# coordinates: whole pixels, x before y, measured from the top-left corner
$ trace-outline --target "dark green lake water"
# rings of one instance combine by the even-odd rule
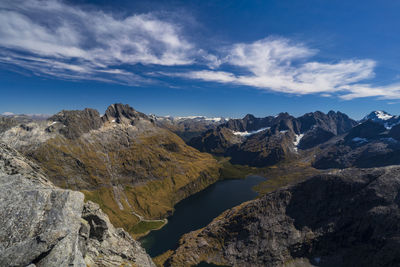
[[[151,257],[157,256],[170,249],[175,249],[181,236],[186,233],[204,227],[225,210],[238,205],[244,202],[255,198],[258,194],[251,188],[265,180],[265,178],[257,176],[250,176],[245,179],[222,180],[210,186],[204,190],[180,202],[176,205],[174,214],[168,218],[168,224],[161,229],[153,232],[139,240]],[[211,265],[203,265],[206,266],[213,266]]]

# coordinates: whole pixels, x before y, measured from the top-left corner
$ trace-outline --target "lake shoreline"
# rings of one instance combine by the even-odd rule
[[[252,199],[256,198],[258,194],[252,187],[268,179],[258,175],[248,175],[243,178],[227,178],[219,180],[215,183],[209,186],[203,190],[181,201],[175,205],[174,213],[168,217],[168,223],[163,225],[159,230],[151,230],[148,234],[137,239],[152,257],[160,255],[170,249],[174,249],[178,244],[180,237],[184,234],[205,226],[224,211]]]

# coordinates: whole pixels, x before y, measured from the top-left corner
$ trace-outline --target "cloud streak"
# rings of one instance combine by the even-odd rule
[[[0,49],[0,62],[14,64],[31,70],[35,73],[59,76],[64,78],[107,79],[105,74],[119,80],[139,80],[137,75],[121,70],[117,66],[138,64],[147,65],[155,64],[164,66],[187,65],[193,63],[193,45],[181,37],[179,26],[169,22],[161,20],[151,14],[139,14],[126,17],[120,17],[97,10],[85,10],[67,5],[60,1],[42,1],[36,0],[20,1],[0,2]]]
[[[156,82],[160,75],[225,84],[248,86],[263,90],[296,95],[317,94],[323,97],[339,97],[345,100],[364,97],[376,97],[384,99],[400,99],[400,84],[377,86],[371,83],[377,62],[370,59],[351,59],[332,62],[320,62],[314,59],[319,51],[284,38],[276,37],[269,37],[250,43],[236,43],[227,47],[215,48],[216,52],[212,53],[205,51],[197,44],[192,43],[183,35],[183,30],[179,24],[160,18],[153,14],[131,14],[127,16],[109,13],[90,7],[83,8],[69,5],[59,0],[20,0],[0,2],[0,64],[30,70],[34,75],[47,76],[72,80],[92,80],[132,85]],[[151,70],[139,72],[139,68]],[[181,71],[175,70],[177,65]],[[158,72],[154,68],[161,68]]]
[[[367,59],[363,60],[344,60],[334,63],[324,63],[308,60],[318,52],[308,48],[301,44],[294,44],[283,38],[266,38],[249,44],[236,44],[226,49],[220,61],[222,66],[240,68],[246,74],[236,74],[232,71],[210,70],[191,71],[180,75],[187,78],[222,83],[227,83],[255,87],[264,90],[300,95],[311,94],[318,94],[325,96],[335,94],[344,99],[349,99],[369,96],[398,97],[397,86],[390,86],[390,95],[388,87],[375,88],[369,85],[362,85],[357,83],[374,77],[375,61]]]

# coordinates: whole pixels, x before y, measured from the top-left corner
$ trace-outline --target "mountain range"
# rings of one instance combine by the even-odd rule
[[[334,137],[342,134],[349,130],[358,123],[342,113],[331,111],[327,114],[317,111],[318,112],[308,113],[300,117],[296,118],[286,113],[281,113],[276,116],[270,116],[263,118],[257,118],[252,115],[247,115],[242,119],[235,119],[227,122],[205,132],[201,136],[192,138],[188,143],[199,150],[210,153],[231,157],[232,163],[249,165],[258,167],[271,165],[288,158],[295,157],[299,154],[299,150],[304,150],[313,148],[329,140]]]
[[[146,235],[148,231],[162,227],[173,212],[175,204],[223,178],[244,177],[249,174],[265,175],[269,179],[258,187],[260,197],[240,205],[223,213],[205,227],[183,236],[178,247],[158,257],[155,263],[161,266],[187,266],[207,262],[221,265],[246,266],[394,266],[400,262],[397,253],[400,217],[398,213],[399,168],[391,165],[400,165],[400,117],[381,111],[373,111],[358,122],[338,111],[312,112],[296,117],[286,113],[259,118],[249,114],[240,119],[208,118],[203,116],[175,117],[147,115],[125,104],[111,104],[102,115],[96,110],[88,108],[81,110],[63,110],[51,116],[6,115],[0,116],[0,166],[3,188],[0,194],[4,208],[2,216],[5,224],[13,210],[28,217],[20,222],[20,218],[12,214],[10,228],[0,231],[0,249],[0,263],[12,266],[35,264],[46,266],[57,258],[64,264],[101,266],[112,257],[120,265],[129,262],[141,262],[138,266],[153,266],[153,263],[134,239]],[[31,208],[25,209],[29,196],[21,199],[29,187],[48,204],[44,205],[36,198],[30,202]],[[40,225],[44,218],[51,218],[52,214],[59,214],[57,223]],[[44,240],[43,245],[29,252],[33,240]],[[20,235],[9,238],[12,227],[22,228]],[[58,251],[67,245],[70,258],[63,258]],[[130,250],[115,251],[111,247],[117,243]],[[27,214],[31,209],[44,216]],[[67,229],[72,235],[62,234],[60,229]],[[46,192],[54,192],[54,202]],[[317,174],[308,178],[307,173]],[[30,255],[24,261],[23,254]],[[64,216],[72,216],[70,221]]]
[[[103,116],[99,115],[98,111],[91,109],[68,111],[62,111],[44,120],[27,120],[19,118],[7,117],[2,125],[3,130],[0,134],[0,140],[22,153],[30,159],[38,163],[49,178],[54,184],[63,188],[78,190],[85,194],[86,199],[96,201],[108,215],[112,223],[119,227],[123,227],[133,234],[143,234],[142,229],[147,220],[154,219],[153,223],[159,227],[165,217],[172,213],[174,204],[186,197],[203,189],[218,179],[218,162],[210,155],[200,152],[185,144],[183,140],[169,130],[160,127],[148,116],[126,105],[115,104],[108,107]]]

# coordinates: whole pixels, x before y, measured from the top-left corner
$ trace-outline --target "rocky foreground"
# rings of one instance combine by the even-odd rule
[[[131,238],[129,234],[120,228],[116,229],[110,222],[107,215],[102,212],[97,204],[90,202],[84,203],[84,197],[82,193],[58,188],[49,181],[35,164],[27,160],[16,151],[0,143],[0,266],[114,266],[155,266],[151,259],[136,241]]]
[[[217,218],[204,228],[187,234],[181,239],[179,248],[168,257],[165,266],[191,266],[203,261],[230,266],[400,266],[400,166],[370,169],[351,169],[315,176],[297,185],[281,189],[227,211]]]

